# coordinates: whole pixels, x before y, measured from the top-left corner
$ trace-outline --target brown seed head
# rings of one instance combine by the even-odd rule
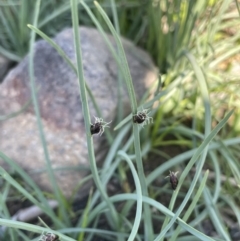
[[[170,178],[170,182],[173,190],[175,190],[176,189],[178,184],[178,180],[177,176],[178,172],[175,172],[175,173],[171,171],[170,172],[169,176],[166,176]]]
[[[59,241],[59,236],[55,234],[51,233],[47,233],[45,236],[45,240],[43,241]]]

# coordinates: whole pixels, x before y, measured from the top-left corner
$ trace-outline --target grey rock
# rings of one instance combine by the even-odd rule
[[[55,170],[55,177],[64,195],[70,196],[87,172],[83,167],[89,167],[85,130],[79,91],[77,76],[56,51],[44,39],[35,43],[34,69],[35,79],[38,90],[38,98],[41,116],[52,166]],[[32,105],[22,113],[13,118],[0,122],[0,150],[12,159],[29,173],[35,182],[44,190],[52,191],[46,170],[46,164],[37,126],[36,117]],[[116,114],[117,100],[117,66],[103,38],[97,30],[90,28],[80,27],[81,43],[84,74],[86,81],[90,88],[102,113],[102,118],[106,121],[113,120]],[[28,69],[29,56],[26,56],[20,64],[8,73],[0,88],[0,116],[5,116],[20,110],[25,103],[30,100],[31,96]],[[137,97],[141,98],[146,90],[157,78],[157,71],[147,53],[137,48],[127,40],[122,39],[129,65]],[[73,29],[65,29],[53,39],[60,46],[76,66],[75,54],[73,42]],[[103,137],[94,136],[95,152],[100,155],[102,142],[98,140]],[[129,106],[126,90],[121,93],[125,106]],[[91,116],[96,116],[96,112],[91,101],[89,100]],[[114,39],[108,36],[115,48]],[[6,166],[4,161],[0,159],[0,164]]]

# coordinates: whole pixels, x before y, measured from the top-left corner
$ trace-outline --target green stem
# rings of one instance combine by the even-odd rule
[[[94,1],[94,3],[98,10],[101,14],[108,26],[116,41],[117,46],[119,55],[119,59],[122,65],[123,72],[123,76],[126,83],[127,88],[131,106],[132,114],[133,115],[137,114],[137,103],[135,95],[134,89],[130,72],[128,65],[127,59],[125,54],[124,49],[119,36],[117,33],[108,17],[104,11],[98,3],[98,2]],[[134,140],[134,144],[136,156],[136,160],[138,173],[140,180],[143,195],[148,196],[148,192],[144,171],[142,161],[141,151],[140,144],[139,132],[137,124],[134,124],[133,127]],[[144,219],[145,240],[148,241],[153,240],[153,229],[150,209],[148,204],[144,204],[144,213],[145,221]]]
[[[77,71],[79,82],[79,87],[81,98],[83,113],[85,125],[87,141],[88,153],[91,171],[92,171],[94,181],[103,198],[107,204],[110,209],[113,220],[114,227],[117,228],[118,226],[118,218],[117,213],[112,203],[110,202],[108,197],[103,187],[98,174],[95,157],[92,137],[90,131],[90,119],[88,103],[87,99],[86,88],[83,74],[82,61],[80,43],[80,36],[78,22],[78,1],[76,0],[71,0],[71,5],[72,17],[74,33],[74,41],[76,53],[77,65]]]
[[[53,169],[52,171],[51,162],[49,156],[48,150],[42,123],[41,121],[41,117],[37,98],[37,93],[35,81],[34,76],[34,45],[36,34],[33,30],[31,33],[30,45],[29,64],[29,71],[30,83],[32,99],[37,119],[37,123],[42,144],[44,152],[44,154],[47,166],[48,175],[50,179],[52,186],[53,191],[55,194],[59,203],[59,209],[63,218],[68,225],[70,223],[68,218],[69,216],[66,211],[64,207],[65,206],[63,200],[61,196],[60,191],[55,179]],[[37,26],[41,0],[37,0],[35,7],[34,22],[33,26]]]

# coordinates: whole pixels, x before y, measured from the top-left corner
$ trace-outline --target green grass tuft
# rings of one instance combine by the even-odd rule
[[[49,195],[41,191],[24,170],[8,157],[8,153],[0,153],[0,158],[11,167],[9,173],[0,167],[1,184],[0,205],[1,220],[0,239],[4,241],[38,240],[42,232],[50,232],[59,235],[61,241],[81,240],[92,241],[99,240],[158,241],[166,239],[171,241],[218,240],[232,240],[231,228],[240,224],[240,208],[239,204],[240,186],[240,148],[239,73],[235,70],[238,65],[240,36],[239,27],[239,2],[231,0],[207,1],[172,1],[102,0],[98,2],[71,0],[70,2],[61,0],[37,1],[7,1],[0,1],[0,53],[17,62],[21,60],[25,54],[30,53],[29,74],[31,78],[32,100],[36,113],[38,126],[46,161],[46,170],[54,187],[54,193]],[[84,81],[78,27],[79,23],[88,26],[95,26],[103,36],[117,64],[119,71],[127,87],[130,101],[131,113],[126,117],[122,117],[121,99],[119,101],[117,122],[114,135],[106,130],[109,149],[101,167],[97,167],[91,134],[87,133],[88,152],[91,174],[81,182],[94,179],[96,189],[91,191],[85,206],[73,212],[74,201],[66,200],[59,191],[54,177],[37,102],[37,91],[34,84],[33,65],[33,45],[37,38],[43,38],[56,49],[61,56],[78,75],[80,95],[82,99],[86,130],[90,130],[90,120],[87,97],[91,98],[97,111],[101,115],[94,97]],[[150,100],[144,97],[142,103],[137,103],[130,73],[121,41],[121,34],[149,52],[161,74],[156,83],[158,90]],[[41,227],[42,223],[34,220],[32,224],[11,220],[11,204],[16,200],[34,205],[42,210],[43,220],[50,228]],[[65,54],[50,38],[57,32],[66,26],[73,26],[77,64],[75,67]],[[132,117],[143,109],[149,109],[153,123],[142,128],[132,122]],[[170,170],[174,172],[179,171],[179,182],[175,191],[171,190],[169,179],[165,179]],[[29,103],[19,111],[6,116],[0,116],[0,121],[6,121],[23,112]],[[117,51],[113,48],[106,36],[106,32],[111,32],[117,44]],[[113,179],[117,182],[117,190],[112,195],[108,195],[108,188]],[[53,197],[59,205],[56,211],[51,208],[47,200],[49,196]],[[212,234],[206,235],[205,222],[211,223]],[[121,88],[122,84],[120,77],[116,88]]]

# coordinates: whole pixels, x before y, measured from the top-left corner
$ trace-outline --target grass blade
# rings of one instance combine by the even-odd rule
[[[182,219],[182,220],[186,222],[190,216],[195,207],[196,206],[199,199],[202,193],[206,183],[209,172],[208,169],[205,173],[205,174],[197,191],[195,196],[194,194],[194,196],[193,200],[186,212]],[[175,241],[178,236],[180,232],[181,228],[180,229],[179,225],[172,235],[169,241]]]
[[[50,160],[45,136],[42,123],[41,121],[41,117],[38,103],[37,96],[36,86],[34,78],[34,45],[36,34],[32,30],[31,35],[30,44],[29,65],[29,71],[30,83],[32,99],[36,116],[37,118],[37,123],[42,144],[47,167],[47,170],[50,181],[52,185],[53,191],[60,205],[59,206],[62,216],[65,220],[66,224],[70,222],[68,218],[69,217],[64,207],[65,206],[58,186],[57,185],[51,165],[51,161]],[[34,19],[34,26],[37,26],[39,12],[41,0],[37,0],[39,1],[36,1]]]
[[[72,17],[74,33],[74,42],[76,54],[77,64],[77,69],[79,84],[79,88],[81,99],[84,119],[87,141],[88,151],[90,166],[93,176],[94,181],[103,198],[106,202],[111,211],[110,215],[113,219],[111,223],[113,224],[116,229],[118,225],[118,217],[115,209],[111,202],[110,202],[108,197],[103,187],[100,179],[98,174],[95,157],[92,137],[90,131],[90,123],[91,123],[90,119],[89,110],[86,91],[85,83],[83,74],[82,61],[80,43],[80,38],[78,22],[78,5],[77,0],[71,0],[71,5]]]
[[[133,227],[128,239],[128,241],[134,241],[136,234],[137,234],[141,219],[142,213],[142,192],[140,183],[138,175],[132,162],[127,155],[122,151],[120,151],[118,152],[119,156],[123,157],[124,159],[128,164],[131,170],[134,180],[136,188],[137,201],[136,214]]]
[[[108,17],[99,4],[95,1],[94,2],[94,3],[101,15],[104,19],[106,23],[114,37],[115,38],[118,49],[119,57],[120,62],[121,60],[123,71],[123,75],[127,88],[131,106],[132,114],[137,114],[137,104],[134,90],[132,80],[127,61],[123,46],[119,37],[111,22]],[[148,192],[142,161],[140,143],[139,132],[137,124],[133,125],[134,142],[134,146],[136,155],[136,159],[138,174],[140,179],[143,195],[148,196]],[[144,214],[145,220],[144,224],[145,234],[145,240],[152,240],[153,238],[153,228],[151,216],[151,212],[148,205],[146,203],[144,206]]]

